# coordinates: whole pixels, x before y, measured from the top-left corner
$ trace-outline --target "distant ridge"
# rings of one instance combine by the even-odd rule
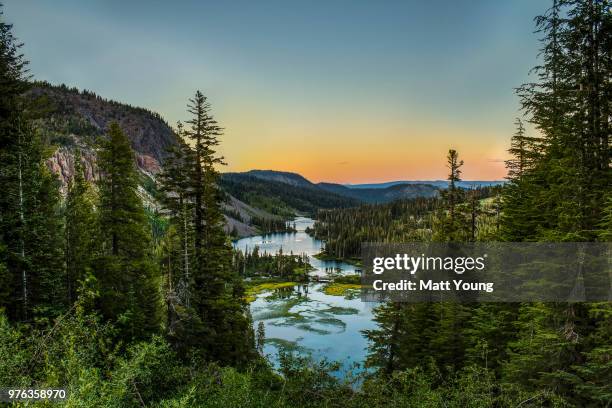
[[[350,189],[381,189],[403,184],[420,185],[431,185],[443,189],[448,187],[448,180],[405,180],[403,181],[395,181],[378,183],[356,184],[344,184],[342,185]],[[464,180],[457,183],[458,187],[467,189],[502,185],[507,181],[504,180]]]
[[[247,199],[249,189],[252,197],[256,192],[261,195],[264,190],[275,191],[274,196],[284,202],[290,201],[294,204],[289,206],[295,207],[295,201],[299,196],[301,205],[306,201],[311,202],[299,209],[305,211],[311,210],[315,207],[324,208],[328,207],[327,202],[331,200],[336,204],[344,206],[356,205],[360,203],[385,203],[401,199],[408,199],[420,197],[434,197],[438,195],[439,187],[426,183],[412,183],[392,182],[387,186],[371,188],[366,187],[356,188],[334,183],[313,183],[298,173],[270,170],[252,170],[241,173],[223,173],[222,184],[234,191],[234,195],[239,194],[246,194],[242,198]],[[278,184],[289,186],[279,190]],[[260,183],[264,181],[269,183],[266,188]],[[338,201],[339,197],[351,201]],[[241,192],[237,191],[239,184]],[[255,180],[262,180],[256,183]]]
[[[314,187],[315,185],[311,182],[302,176],[296,173],[280,171],[270,170],[251,170],[240,174],[242,174],[250,176],[265,180],[279,182],[287,184],[298,187]]]
[[[329,183],[318,183],[317,186],[328,191],[341,195],[357,199],[366,203],[384,203],[394,201],[400,199],[410,199],[420,197],[434,197],[438,195],[438,188],[430,184],[415,184],[403,183],[393,184],[387,187],[375,188],[350,188],[344,185]]]

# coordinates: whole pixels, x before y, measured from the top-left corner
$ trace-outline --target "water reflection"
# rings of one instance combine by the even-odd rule
[[[292,253],[296,255],[306,253],[309,257],[309,262],[316,269],[310,274],[316,276],[324,276],[331,272],[335,272],[345,274],[352,274],[356,273],[356,267],[344,262],[320,260],[314,257],[314,255],[320,253],[324,246],[324,242],[313,238],[305,232],[306,228],[313,226],[314,222],[311,218],[299,217],[294,220],[297,232],[285,233],[276,233],[254,236],[241,239],[234,242],[234,247],[246,253],[252,251],[255,246],[259,247],[259,252],[274,254],[282,250],[286,254]]]
[[[325,294],[323,290],[325,284],[316,282],[316,278],[326,278],[335,274],[354,274],[357,270],[354,266],[343,262],[318,260],[312,256],[321,251],[324,243],[311,237],[304,232],[306,228],[313,225],[313,220],[303,217],[295,219],[296,233],[277,233],[240,239],[234,243],[234,247],[248,252],[258,245],[260,252],[276,253],[281,247],[284,253],[307,254],[311,265],[316,269],[311,274],[314,279],[309,283],[280,288],[259,294],[250,306],[255,325],[264,322],[266,340],[263,351],[274,365],[278,364],[278,351],[283,350],[311,356],[316,359],[324,359],[342,362],[342,369],[337,375],[342,375],[342,371],[352,368],[354,364],[363,362],[366,356],[367,341],[360,332],[376,327],[372,319],[373,304],[361,302],[360,297],[351,292],[344,296],[334,296]]]
[[[360,331],[375,327],[372,318],[372,304],[364,303],[358,298],[328,295],[323,292],[323,283],[310,283],[281,288],[260,294],[251,305],[251,310],[255,323],[263,322],[266,336],[264,352],[273,364],[277,365],[278,350],[291,351],[304,355],[309,355],[316,359],[326,358],[331,361],[338,361],[342,363],[342,369],[349,369],[355,362],[360,363],[365,359],[367,343]]]

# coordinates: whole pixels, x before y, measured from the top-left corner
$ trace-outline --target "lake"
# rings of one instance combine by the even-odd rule
[[[372,319],[374,303],[361,302],[358,292],[351,292],[346,296],[333,296],[323,292],[324,283],[311,282],[259,294],[250,305],[255,327],[261,322],[264,322],[266,340],[264,348],[264,352],[273,364],[277,367],[279,350],[290,350],[302,355],[309,355],[317,360],[325,359],[342,363],[341,375],[355,363],[363,363],[367,353],[367,341],[360,331],[376,327]],[[234,242],[234,247],[243,251],[250,251],[257,245],[260,252],[277,253],[281,248],[284,254],[308,254],[311,265],[316,269],[310,275],[326,276],[328,270],[338,270],[343,274],[356,274],[355,266],[344,262],[320,260],[312,256],[321,251],[324,245],[323,241],[315,239],[304,231],[314,224],[314,220],[304,217],[299,217],[294,220],[297,232],[269,234],[244,238]]]

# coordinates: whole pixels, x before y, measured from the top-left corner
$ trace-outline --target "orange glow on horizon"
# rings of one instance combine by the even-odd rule
[[[326,123],[316,128],[300,127],[295,124],[257,127],[241,121],[227,127],[220,148],[228,163],[222,170],[240,172],[256,169],[284,171],[298,173],[313,182],[330,182],[346,184],[373,183],[401,180],[438,180],[447,178],[446,155],[450,148],[456,149],[464,162],[462,178],[466,180],[499,180],[505,178],[506,172],[503,160],[507,159],[505,134],[493,138],[484,131],[477,133],[472,130],[445,127],[439,125],[408,128],[400,125],[384,127],[362,124],[358,127],[336,123],[332,124]],[[251,134],[249,138],[238,137],[239,134]],[[247,130],[259,128],[257,132]]]

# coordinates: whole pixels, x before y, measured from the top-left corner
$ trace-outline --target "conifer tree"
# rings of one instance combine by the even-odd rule
[[[454,217],[455,207],[459,200],[459,189],[456,184],[457,182],[461,181],[461,167],[464,165],[463,160],[459,160],[457,151],[453,149],[450,149],[447,156],[447,166],[449,170],[448,181],[448,188],[446,192],[446,197],[448,204],[448,210],[452,221]]]
[[[66,301],[63,257],[62,226],[59,210],[58,180],[49,171],[44,163],[47,153],[39,135],[31,126],[31,116],[21,95],[27,90],[27,62],[19,52],[21,45],[12,34],[12,26],[6,23],[0,13],[0,183],[2,190],[0,197],[0,247],[4,248],[0,264],[4,264],[5,275],[10,294],[2,300],[0,307],[5,307],[10,318],[21,320],[44,319],[58,314],[66,307]]]
[[[181,318],[187,322],[184,333],[175,333],[175,343],[185,354],[226,363],[238,364],[251,358],[254,351],[252,329],[246,315],[242,283],[232,264],[232,249],[223,227],[224,218],[221,209],[222,194],[217,185],[219,174],[215,166],[223,164],[223,158],[215,154],[222,130],[211,114],[210,104],[201,92],[197,91],[193,99],[189,100],[188,111],[192,116],[187,122],[188,127],[181,133],[191,145],[184,143],[173,155],[170,166],[164,177],[164,186],[177,230],[190,248],[182,251],[185,260],[191,257],[192,263],[183,262],[183,280],[186,285],[186,298],[181,300],[186,316]]]
[[[192,317],[190,313],[193,282],[194,252],[194,212],[192,196],[190,185],[192,172],[194,167],[193,151],[183,140],[183,125],[179,122],[177,129],[177,135],[179,139],[179,145],[171,147],[164,165],[164,170],[160,175],[160,179],[163,203],[170,214],[170,229],[164,239],[164,252],[162,266],[166,284],[165,292],[167,313],[167,329],[169,337],[180,338],[183,334]]]
[[[85,179],[83,166],[81,160],[80,152],[76,150],[74,158],[74,178],[69,183],[65,207],[66,225],[65,229],[66,241],[66,250],[67,288],[69,303],[76,301],[77,289],[80,285],[80,281],[85,277],[95,251],[96,225],[93,199],[89,184]]]
[[[100,180],[99,185],[99,228],[101,240],[101,255],[94,260],[95,274],[100,286],[100,308],[104,317],[116,322],[124,339],[134,339],[145,337],[158,329],[159,321],[159,282],[158,269],[152,259],[150,246],[151,234],[141,200],[137,193],[138,187],[134,156],[129,141],[116,122],[109,126],[108,139],[103,142],[99,155]]]
[[[533,178],[530,188],[540,205],[532,210],[542,214],[535,239],[581,241],[594,239],[603,206],[603,194],[612,182],[609,141],[611,104],[609,94],[609,79],[612,68],[610,61],[611,13],[610,1],[605,0],[555,0],[548,12],[536,19],[539,32],[543,34],[541,55],[543,63],[535,69],[539,81],[523,85],[518,91],[524,110],[530,115],[529,119],[543,135],[542,158],[529,176]],[[516,222],[520,226],[528,224],[520,220]]]
[[[448,188],[442,193],[446,207],[440,209],[437,218],[437,223],[435,227],[434,241],[442,242],[451,241],[463,241],[464,233],[462,230],[462,220],[456,213],[456,209],[463,197],[462,191],[456,184],[461,181],[461,169],[464,160],[460,160],[457,151],[453,149],[449,149],[447,156],[447,167],[449,170],[448,179]]]
[[[505,163],[508,170],[508,182],[503,192],[504,211],[502,215],[502,224],[501,237],[507,241],[533,241],[538,231],[538,226],[544,222],[542,215],[544,211],[542,207],[541,196],[536,186],[543,182],[542,174],[533,170],[540,164],[543,145],[543,141],[537,138],[529,137],[525,134],[525,130],[522,120],[518,118],[515,123],[516,131],[511,140],[511,146],[508,151],[513,157]]]
[[[603,79],[611,76],[610,51],[612,32],[612,12],[610,2],[606,0],[554,0],[552,8],[535,20],[542,35],[542,64],[535,69],[539,79],[518,89],[522,104],[530,120],[542,134],[542,142],[537,143],[533,163],[517,172],[521,149],[517,143],[520,139],[515,136],[511,150],[516,159],[510,163],[511,179],[504,193],[501,234],[505,240],[574,241],[590,241],[605,236],[605,201],[612,185],[609,148],[611,100],[609,96],[609,81]],[[609,326],[609,314],[602,313],[597,304],[556,303],[552,304],[525,304],[520,308],[515,326],[517,334],[509,346],[509,358],[503,368],[504,376],[509,382],[523,382],[525,387],[550,387],[567,396],[576,406],[594,404],[594,398],[584,390],[590,389],[600,397],[606,392],[595,381],[586,387],[585,382],[593,381],[593,373],[602,368],[601,327]]]
[[[599,240],[605,242],[612,242],[612,194],[608,194],[606,201],[606,205],[603,212],[603,217],[601,222],[599,226],[600,231],[599,232]]]

